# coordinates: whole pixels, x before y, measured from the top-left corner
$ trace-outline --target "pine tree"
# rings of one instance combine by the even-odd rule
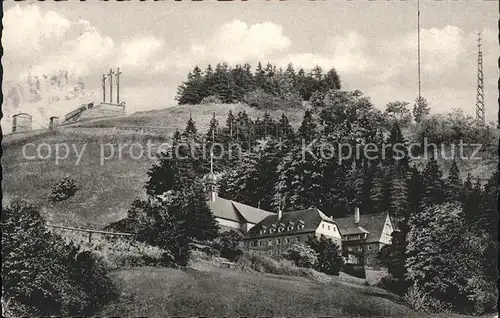
[[[388,138],[386,141],[386,145],[391,147],[388,153],[386,153],[386,157],[384,161],[388,164],[395,164],[403,168],[405,171],[409,169],[409,155],[407,146],[407,142],[402,133],[399,125],[396,121],[392,127]]]
[[[443,203],[445,199],[444,183],[442,179],[442,173],[439,168],[438,164],[433,155],[428,162],[423,172],[422,177],[423,184],[422,205],[425,206],[438,205]]]
[[[282,138],[283,140],[292,139],[294,138],[295,133],[287,117],[283,112],[282,115],[278,123],[278,138]]]
[[[259,159],[256,153],[252,152],[245,152],[240,159],[237,166],[232,169],[225,174],[222,179],[219,190],[220,196],[230,200],[232,200],[253,206],[257,206],[260,199],[258,186],[259,182]]]
[[[190,113],[190,117],[186,125],[186,127],[183,133],[182,132],[182,136],[191,140],[195,140],[197,137],[197,130],[196,125]]]
[[[408,183],[408,194],[409,210],[410,216],[415,215],[420,211],[422,195],[423,195],[423,182],[421,172],[414,166],[410,168],[410,175]]]
[[[413,111],[413,115],[416,122],[418,123],[425,117],[430,113],[430,109],[426,99],[423,97],[418,97],[414,105]]]
[[[399,169],[391,169],[393,171],[389,186],[389,211],[391,215],[399,222],[405,222],[408,220],[410,207],[408,200],[408,183],[405,177],[405,173]]]
[[[181,142],[182,136],[179,130],[177,129],[173,136],[173,143],[172,141],[173,146],[177,146]]]
[[[473,182],[472,188],[466,198],[463,208],[464,218],[467,223],[471,225],[476,225],[479,219],[481,212],[479,209],[483,200],[483,194],[481,184],[478,177],[474,183]]]
[[[484,188],[484,192],[483,199],[480,206],[481,215],[479,215],[478,219],[478,227],[482,229],[492,237],[492,240],[496,240],[498,233],[497,231],[499,218],[498,211],[499,189],[499,175],[497,170],[488,181]]]
[[[298,134],[299,138],[300,138],[306,142],[309,142],[313,140],[317,135],[316,128],[316,124],[313,118],[312,117],[312,113],[310,110],[306,110],[302,123],[299,129],[298,130]]]
[[[191,238],[198,241],[210,241],[216,238],[218,233],[219,227],[217,222],[213,214],[207,204],[203,186],[199,179],[196,179],[194,183],[186,190],[182,191],[183,201],[187,203],[182,205],[182,209],[186,216],[186,234]]]
[[[320,85],[321,86],[321,90],[325,92],[331,89],[333,89],[337,90],[341,89],[341,84],[340,79],[335,69],[331,68],[326,74],[323,78]]]
[[[460,178],[460,174],[458,166],[455,160],[453,160],[452,164],[449,171],[449,175],[447,179],[446,184],[447,201],[450,202],[454,201],[455,202],[460,202],[461,198],[461,193],[463,188],[463,184]]]
[[[214,141],[219,140],[219,123],[215,116],[215,112],[214,112],[211,120],[210,121],[209,128],[206,135],[207,140],[209,140],[212,142],[216,142]]]
[[[388,187],[386,183],[385,176],[385,172],[383,167],[380,165],[378,165],[373,177],[372,182],[372,186],[370,192],[370,200],[372,208],[375,213],[382,212],[386,211],[388,200]]]
[[[226,122],[226,124],[222,131],[222,136],[223,134],[224,140],[228,143],[232,142],[237,139],[235,138],[236,132],[236,119],[232,112],[232,110],[230,110],[227,117]]]

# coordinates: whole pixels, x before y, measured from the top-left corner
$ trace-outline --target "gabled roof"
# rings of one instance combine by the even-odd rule
[[[307,233],[316,231],[322,221],[334,223],[336,222],[318,209],[313,208],[309,209],[289,212],[283,212],[281,219],[278,220],[278,215],[274,214],[267,217],[248,231],[247,236],[252,238],[261,237],[270,237],[294,234],[297,233]],[[278,227],[280,223],[284,224],[285,230],[282,232],[275,231],[273,234],[268,231],[262,234],[260,233],[262,228],[265,227],[268,229],[274,226]],[[287,228],[291,221],[294,225],[293,230],[289,231]],[[298,229],[296,225],[300,222],[302,222],[304,228]]]
[[[232,201],[231,202],[236,210],[240,213],[247,222],[256,224],[260,222],[267,217],[272,215],[276,215],[276,213],[274,213],[263,210],[247,205],[238,202]]]
[[[345,235],[361,233],[363,230],[368,232],[365,242],[369,243],[374,242],[379,242],[381,237],[382,231],[383,230],[388,213],[386,211],[381,213],[376,213],[370,214],[360,215],[360,222],[357,224],[354,223],[354,214],[348,217],[342,218],[337,218],[336,221],[341,235]]]
[[[263,210],[249,206],[244,204],[229,200],[220,197],[216,197],[215,201],[208,201],[207,203],[215,217],[224,219],[240,223],[251,223],[255,224],[260,222],[265,218],[271,215],[274,215],[274,213]]]

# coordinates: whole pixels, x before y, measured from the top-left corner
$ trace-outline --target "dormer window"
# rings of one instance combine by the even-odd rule
[[[260,234],[265,234],[266,232],[266,231],[263,227],[260,231]]]
[[[284,227],[279,227],[278,230],[278,232],[283,232],[284,231]]]
[[[300,230],[304,228],[304,224],[298,224],[297,227],[298,230]]]
[[[294,227],[291,225],[290,224],[287,228],[287,231],[293,231]]]
[[[269,229],[270,234],[271,233],[274,233],[275,232],[275,228],[273,228]]]

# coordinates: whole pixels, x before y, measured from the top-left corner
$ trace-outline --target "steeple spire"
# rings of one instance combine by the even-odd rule
[[[213,171],[213,153],[214,152],[210,151],[210,171],[206,178],[207,199],[212,202],[217,198],[217,179]]]

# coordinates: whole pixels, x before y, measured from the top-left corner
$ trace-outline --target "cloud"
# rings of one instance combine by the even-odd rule
[[[197,64],[204,63],[214,63],[223,61],[232,64],[269,59],[274,55],[286,51],[291,45],[291,39],[283,34],[283,29],[281,26],[271,22],[266,22],[249,25],[242,21],[236,20],[223,24],[210,38],[191,44],[187,50],[175,50],[161,61],[157,65],[156,70],[160,72],[173,68],[181,69],[192,68]]]
[[[359,74],[363,72],[369,71],[373,63],[368,56],[365,51],[368,42],[365,37],[356,32],[350,32],[345,35],[333,37],[326,39],[326,46],[322,49],[320,53],[291,53],[280,59],[277,63],[282,67],[288,63],[292,63],[297,66],[307,69],[311,69],[317,65],[327,69],[335,68],[338,71],[344,74]]]
[[[33,5],[22,7],[18,5],[6,11],[3,20],[4,30],[2,38],[2,44],[5,50],[15,51],[18,57],[28,56],[36,54],[46,45],[59,41],[65,34],[71,26],[71,22],[54,11],[49,11],[42,13],[38,6]]]
[[[164,45],[164,41],[153,36],[147,36],[145,37],[132,39],[124,41],[120,46],[119,55],[117,60],[119,66],[132,70],[143,69],[152,67],[152,61],[157,58],[160,51]]]
[[[111,38],[103,35],[87,21],[81,20],[72,22],[54,11],[42,12],[37,5],[21,6],[17,5],[5,12],[4,21],[4,31],[2,41],[5,56],[3,60],[7,79],[12,81],[23,80],[29,75],[51,75],[62,70],[81,75],[85,75],[104,64],[105,60],[112,56],[115,46]]]

